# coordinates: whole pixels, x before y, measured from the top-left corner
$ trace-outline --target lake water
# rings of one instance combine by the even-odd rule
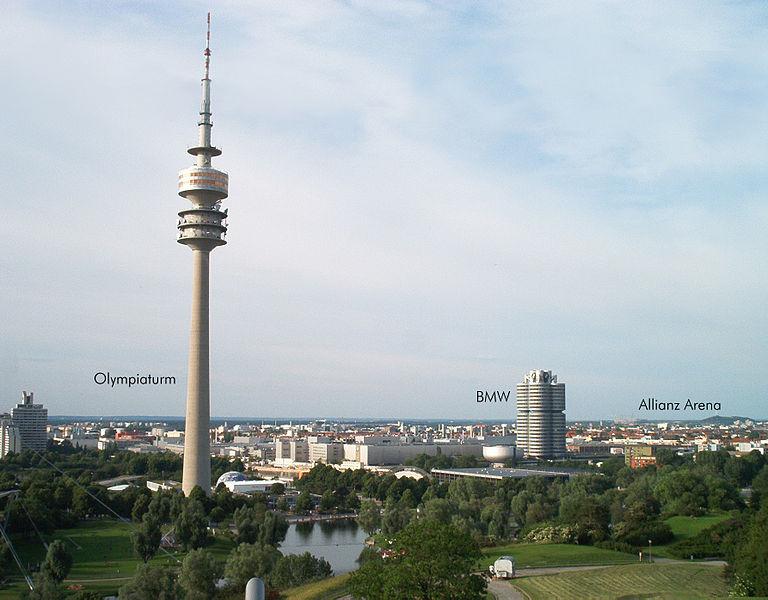
[[[355,570],[358,566],[356,560],[364,546],[367,535],[357,524],[354,520],[342,520],[340,521],[291,524],[287,532],[285,540],[281,544],[279,549],[284,554],[300,554],[304,552],[309,552],[318,557],[324,557],[331,565],[335,575]]]

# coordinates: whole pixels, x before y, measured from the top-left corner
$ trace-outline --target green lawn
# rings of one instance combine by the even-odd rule
[[[669,547],[676,543],[698,534],[701,531],[731,517],[730,513],[719,513],[696,517],[690,516],[675,516],[664,520],[670,527],[675,536],[671,542],[653,548],[654,555],[663,557],[674,558],[668,551]]]
[[[612,564],[624,564],[636,562],[637,558],[633,555],[582,545],[560,544],[538,544],[520,543],[483,549],[484,558],[480,561],[481,567],[485,570],[499,557],[503,555],[512,555],[516,560],[517,568],[536,567],[567,566]]]
[[[349,573],[338,576],[283,591],[283,594],[286,600],[334,600],[348,593],[347,586],[350,575]]]
[[[677,600],[689,600],[707,598],[727,597],[728,591],[721,567],[699,564],[635,564],[609,567],[594,570],[563,573],[557,575],[526,577],[514,580],[514,585],[526,593],[531,600],[548,600],[554,598],[561,600],[609,599],[630,598]]]
[[[44,538],[49,542],[56,538],[65,541],[74,558],[73,567],[65,585],[83,585],[82,589],[108,593],[116,593],[118,588],[133,575],[139,563],[138,559],[133,557],[130,532],[134,527],[130,524],[109,520],[100,520],[81,523],[77,528],[59,530]],[[37,563],[44,557],[45,551],[37,535],[23,538],[13,537],[13,542],[22,561],[26,563]],[[20,591],[24,586],[23,580],[16,569],[11,577],[12,585],[3,586],[0,590],[0,599],[17,598]],[[226,538],[218,537],[209,548],[218,559],[224,560],[235,544]],[[177,561],[184,557],[183,552],[167,554],[160,551],[151,563],[161,565],[179,565]]]

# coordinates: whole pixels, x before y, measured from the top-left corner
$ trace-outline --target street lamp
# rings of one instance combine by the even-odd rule
[[[653,562],[652,561],[652,540],[650,539],[648,540],[649,548],[649,563]]]

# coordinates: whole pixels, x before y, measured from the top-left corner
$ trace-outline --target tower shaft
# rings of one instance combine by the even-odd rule
[[[199,486],[206,492],[210,491],[211,481],[210,424],[209,328],[209,250],[193,249],[193,284],[188,366],[188,378],[186,404],[185,447],[183,466],[183,478],[182,489],[187,496],[195,486]]]

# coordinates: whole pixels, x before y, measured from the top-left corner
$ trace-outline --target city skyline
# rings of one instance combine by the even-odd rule
[[[530,368],[553,368],[568,384],[568,418],[692,418],[711,414],[638,412],[640,400],[722,402],[720,414],[765,417],[763,306],[768,289],[753,265],[766,252],[764,193],[768,156],[761,131],[768,113],[768,92],[754,82],[765,81],[763,6],[675,5],[498,8],[397,3],[387,7],[301,3],[217,6],[217,132],[226,142],[227,168],[238,173],[232,248],[217,258],[212,312],[212,414],[334,415],[513,419],[515,403],[477,404],[476,390],[510,390]],[[0,168],[9,186],[2,231],[9,251],[2,258],[5,307],[0,383],[8,408],[21,389],[32,389],[53,414],[94,414],[183,412],[186,369],[189,261],[167,238],[182,202],[173,203],[174,174],[187,147],[204,4],[94,6],[89,3],[17,3],[7,6],[9,78],[15,88],[2,119],[16,150]],[[177,378],[174,386],[110,387],[94,384],[95,372],[150,373]]]

